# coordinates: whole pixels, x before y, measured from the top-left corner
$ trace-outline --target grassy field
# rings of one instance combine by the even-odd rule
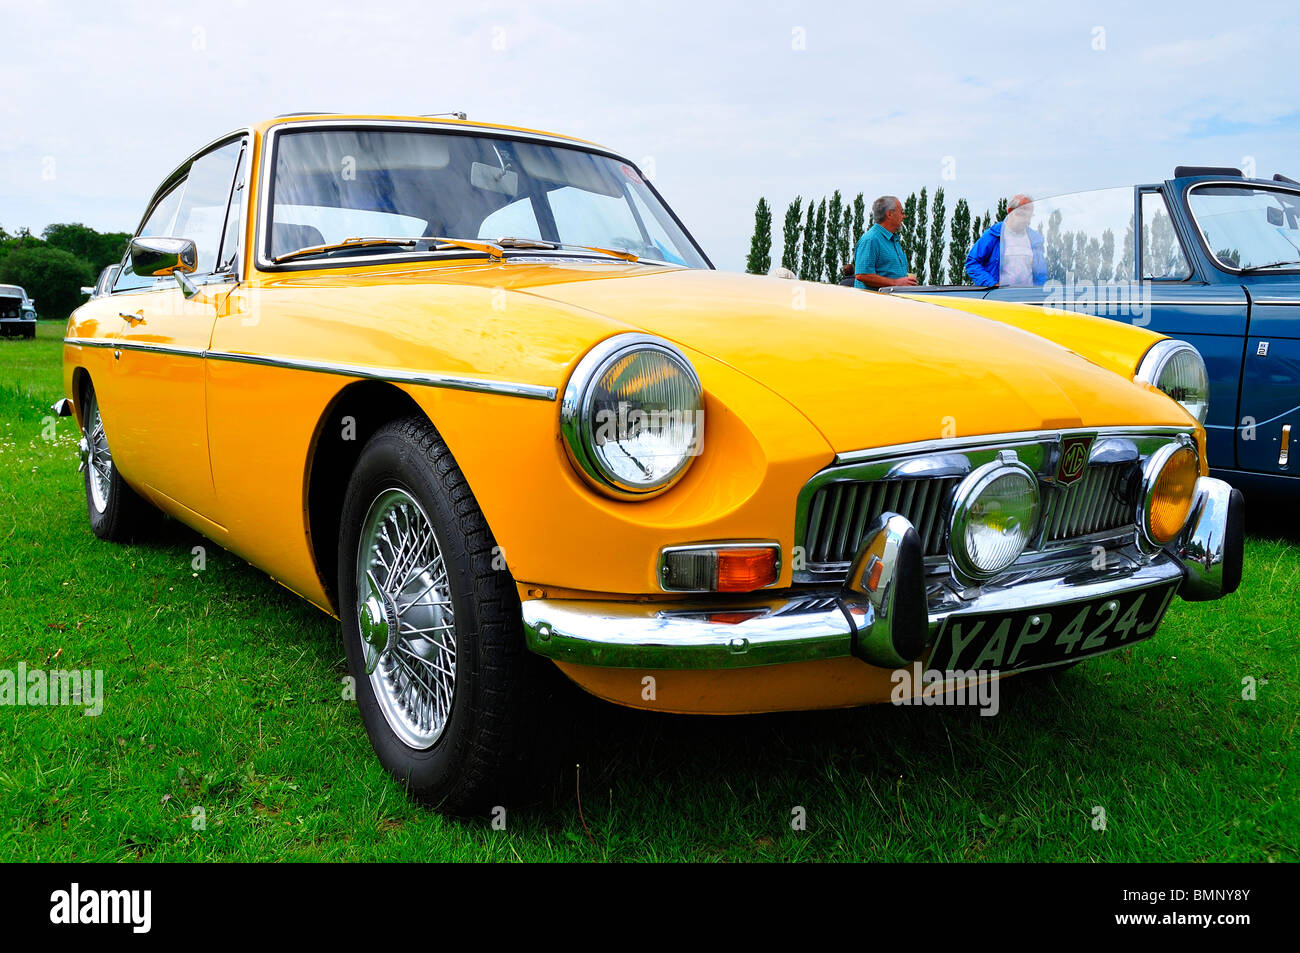
[[[1270,535],[1248,538],[1244,585],[1230,600],[1198,605],[1175,602],[1156,638],[1070,670],[1057,680],[1008,681],[998,717],[982,718],[973,709],[884,706],[854,711],[722,719],[657,716],[586,702],[579,770],[569,765],[539,805],[508,807],[504,831],[483,820],[450,820],[410,803],[374,760],[355,707],[341,696],[345,667],[337,624],[228,553],[208,544],[206,569],[194,571],[192,549],[204,540],[172,521],[149,544],[124,547],[100,542],[89,532],[71,419],[50,426],[49,405],[61,395],[59,327],[43,325],[35,342],[0,340],[0,669],[90,668],[105,671],[103,713],[87,718],[80,707],[0,707],[0,860],[1174,860],[1295,860],[1300,842],[1296,751],[1300,533],[1267,514]],[[791,829],[794,808],[806,811],[806,830]],[[1242,698],[1246,677],[1258,680],[1255,700]],[[1105,830],[1093,826],[1097,807],[1105,809]]]

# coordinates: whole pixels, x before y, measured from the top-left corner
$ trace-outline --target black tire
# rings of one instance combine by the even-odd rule
[[[159,512],[127,485],[113,463],[93,386],[87,381],[82,392],[84,488],[90,525],[96,536],[107,541],[125,542],[145,536],[157,523]],[[100,446],[91,451],[95,441],[100,441]],[[105,478],[96,482],[96,472]]]
[[[36,328],[34,324],[24,329],[23,337],[27,339],[34,339],[36,335]]]
[[[524,795],[521,773],[535,746],[545,662],[525,650],[520,605],[511,574],[503,568],[493,535],[451,453],[432,424],[422,418],[406,418],[382,426],[365,445],[351,476],[341,515],[338,594],[347,661],[356,685],[356,700],[373,747],[384,767],[420,801],[451,814],[480,813]],[[419,552],[402,576],[415,578],[405,589],[390,580],[383,582],[382,616],[368,616],[371,642],[364,642],[359,615],[366,599],[379,593],[369,581],[362,592],[362,565],[386,553],[394,564],[405,564],[387,535],[378,540],[373,527],[390,505],[400,509],[381,525],[399,527],[398,512],[410,514],[418,526],[432,527],[432,548],[402,547],[400,551]],[[438,666],[419,670],[435,681],[449,668],[455,675],[445,713],[428,718],[439,734],[428,744],[415,745],[398,732],[416,731],[406,722],[397,684],[419,685],[400,671],[403,658],[408,672],[418,669],[419,659],[404,646],[415,645],[426,659],[434,641]],[[406,637],[427,640],[394,647],[405,622],[395,622],[399,602],[451,626],[452,648],[448,654],[446,632]],[[434,588],[426,603],[412,596],[426,578]],[[438,553],[446,573],[418,573],[420,565],[436,565]],[[394,531],[398,539],[421,538],[408,532]],[[445,604],[448,596],[453,618],[445,623]],[[382,651],[374,640],[386,638],[390,647]],[[377,675],[366,672],[368,653]],[[418,512],[399,497],[404,496],[418,504]],[[362,557],[363,532],[368,543]]]

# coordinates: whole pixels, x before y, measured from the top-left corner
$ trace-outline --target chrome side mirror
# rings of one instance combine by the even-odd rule
[[[197,270],[197,251],[195,243],[188,239],[168,237],[140,237],[132,240],[130,248],[132,269],[139,276],[174,276],[187,300],[198,293],[198,288],[187,276]]]
[[[179,272],[187,274],[192,273],[197,269],[197,250],[194,242],[188,239],[164,237],[141,237],[131,241],[131,261],[134,272],[141,276],[166,276]]]

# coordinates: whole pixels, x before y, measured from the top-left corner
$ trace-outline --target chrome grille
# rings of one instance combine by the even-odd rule
[[[881,513],[890,511],[898,513],[911,521],[921,538],[926,556],[946,553],[944,515],[952,492],[961,480],[949,478],[900,479],[869,482],[850,481],[830,483],[818,491],[811,504],[804,544],[808,562],[816,570],[852,562],[872,520]]]
[[[1048,497],[1042,538],[1045,543],[1052,543],[1126,526],[1134,522],[1133,502],[1128,497],[1129,478],[1134,468],[1125,464],[1091,465],[1076,484],[1064,488],[1054,487],[1055,492]]]
[[[877,515],[890,510],[906,517],[919,532],[927,558],[947,556],[946,533],[949,500],[960,481],[959,477],[834,482],[819,488],[810,505],[804,545],[809,568],[814,572],[846,570],[865,539],[867,529]],[[1038,538],[1041,547],[1134,524],[1133,503],[1127,497],[1132,464],[1093,464],[1077,482],[1067,487],[1045,485],[1044,510]]]

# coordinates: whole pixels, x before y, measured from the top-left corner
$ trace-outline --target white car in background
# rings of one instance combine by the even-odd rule
[[[33,302],[22,287],[14,285],[0,285],[0,337],[19,336],[34,339],[37,317]]]

